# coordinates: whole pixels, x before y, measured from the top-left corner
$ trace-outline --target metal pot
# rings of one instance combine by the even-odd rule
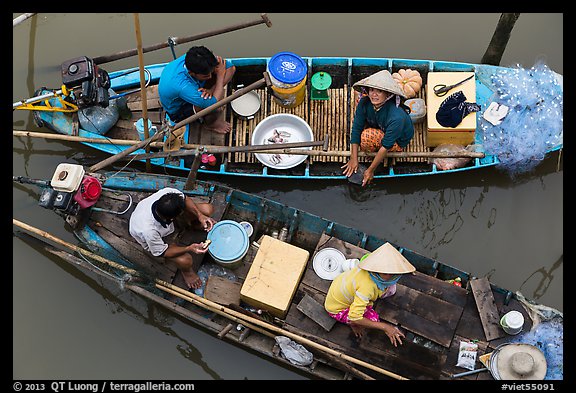
[[[261,107],[261,101],[259,95],[254,91],[250,91],[230,102],[231,107],[236,116],[244,120],[249,120],[254,118],[259,111]]]

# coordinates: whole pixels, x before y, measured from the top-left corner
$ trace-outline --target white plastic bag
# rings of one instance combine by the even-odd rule
[[[307,350],[301,345],[291,340],[287,337],[283,336],[276,336],[275,341],[280,345],[281,351],[282,356],[286,358],[290,363],[300,366],[306,366],[312,363],[313,359],[313,354]]]
[[[461,341],[460,346],[457,363],[456,365],[470,370],[474,370],[475,366],[478,348],[477,344],[471,342]]]
[[[443,170],[454,169],[463,167],[473,159],[470,157],[464,157],[444,158],[438,157],[432,159],[431,162],[436,165],[438,170]],[[479,149],[477,145],[469,145],[466,147],[460,145],[452,144],[439,144],[432,152],[439,153],[450,153],[471,152],[475,152]]]

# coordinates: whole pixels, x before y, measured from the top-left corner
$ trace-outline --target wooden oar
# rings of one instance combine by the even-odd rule
[[[218,108],[227,104],[239,97],[251,91],[266,85],[270,87],[271,83],[268,73],[264,71],[263,78],[245,87],[235,91],[234,93],[218,101],[214,104],[179,122],[171,128],[175,130],[200,118],[204,116]]]
[[[133,152],[153,141],[157,140],[164,136],[169,130],[175,130],[206,115],[216,109],[249,92],[250,91],[265,85],[271,85],[271,83],[267,72],[264,72],[264,77],[248,86],[236,91],[231,95],[202,110],[186,119],[183,120],[172,127],[165,126],[151,137],[140,142],[90,167],[90,171],[95,172],[115,162]]]
[[[170,40],[175,44],[185,43],[213,36],[241,29],[265,23],[269,27],[273,26],[267,15],[263,12],[260,19],[249,22],[242,23],[192,36],[179,38],[177,37],[171,37]],[[93,58],[93,61],[98,65],[124,58],[133,56],[137,54],[137,49],[133,49],[125,51],[119,52],[114,54],[105,56],[101,56]],[[143,48],[143,53],[145,53],[168,47],[171,43],[165,42],[160,43]]]
[[[143,122],[144,130],[144,138],[147,139],[149,138],[148,120],[147,107],[147,91],[145,87],[144,65],[143,56],[142,43],[139,19],[138,13],[134,13],[135,30],[137,42],[137,48],[139,65],[140,77],[140,89],[141,93],[142,113]],[[146,161],[146,171],[151,173],[151,164],[149,158]],[[149,153],[150,151],[150,146],[146,144],[146,152]]]
[[[40,132],[13,130],[13,136],[18,137],[31,137],[77,142],[120,145],[134,145],[141,142],[137,140],[104,139],[98,138],[92,138]],[[458,152],[388,152],[386,157],[395,158],[408,158],[412,157],[431,158],[485,158],[485,153],[462,150]],[[314,150],[293,149],[278,145],[278,149],[264,149],[246,153],[273,154],[288,154],[318,156],[333,156],[346,157],[350,156],[350,151],[336,151],[330,150],[326,151]],[[190,149],[204,148],[206,152],[214,152],[214,149],[219,149],[224,146],[212,145],[188,144],[183,144],[181,148]],[[168,152],[162,157],[195,154],[184,150],[182,151]],[[357,152],[359,157],[372,157],[378,153]],[[151,142],[149,146],[159,148],[163,146],[163,142]]]
[[[402,380],[408,379],[385,369],[380,368],[362,360],[352,357],[281,328],[269,323],[233,310],[229,308],[201,297],[189,291],[162,280],[154,278],[155,286],[164,291],[201,307],[217,313],[227,318],[238,321],[247,326],[252,328],[257,326],[290,338],[302,344],[307,345],[336,357],[359,365],[378,372],[392,378]],[[36,228],[13,218],[13,224],[27,231],[48,239],[68,248],[107,264],[117,269],[133,274],[138,275],[136,271],[114,262],[82,248],[74,245]]]

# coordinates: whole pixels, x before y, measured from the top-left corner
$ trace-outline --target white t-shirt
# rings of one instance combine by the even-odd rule
[[[150,196],[140,201],[134,210],[130,218],[129,227],[129,231],[133,238],[146,250],[155,256],[160,256],[169,247],[162,238],[174,232],[174,224],[170,223],[165,227],[155,219],[152,213],[152,204],[166,194],[172,192],[178,193],[184,198],[184,194],[179,190],[167,187],[158,191]]]

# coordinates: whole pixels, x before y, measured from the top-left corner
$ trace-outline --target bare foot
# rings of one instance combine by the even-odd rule
[[[211,131],[218,133],[223,134],[229,133],[231,130],[231,124],[221,119],[216,119],[213,123],[207,124],[205,124],[205,128],[206,128]]]
[[[181,271],[184,279],[190,290],[191,289],[197,289],[201,287],[202,285],[202,281],[198,275],[194,272],[192,270],[185,272],[186,271]]]

